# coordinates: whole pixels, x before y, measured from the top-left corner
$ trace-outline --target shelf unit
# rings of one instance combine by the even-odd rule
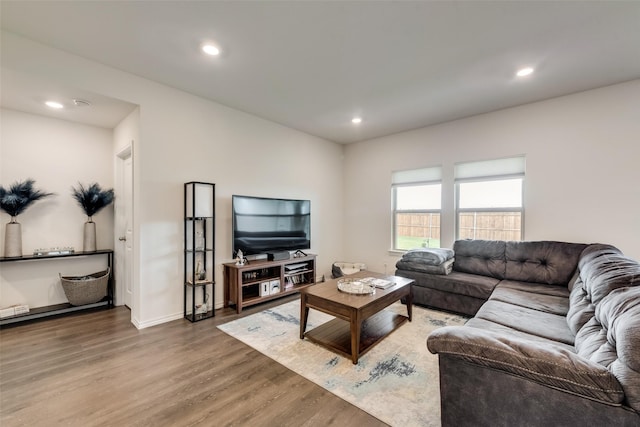
[[[271,261],[263,259],[251,261],[243,265],[237,265],[233,262],[223,264],[224,272],[224,307],[235,305],[237,313],[241,312],[243,308],[249,306],[288,295],[314,284],[316,275],[316,255],[310,254],[305,256],[285,260]]]
[[[113,258],[113,250],[99,250],[87,252],[82,251],[64,254],[52,255],[24,255],[20,257],[0,257],[0,263],[9,262],[33,262],[41,260],[67,259],[72,258],[94,256],[105,256],[107,261],[107,265],[110,269],[110,273],[107,288],[107,296],[96,303],[79,306],[74,306],[69,303],[65,303],[31,308],[28,313],[13,316],[0,319],[0,326],[15,323],[64,314],[103,307],[108,308],[113,307],[113,279],[114,275]]]
[[[214,246],[215,238],[215,184],[200,182],[189,182],[184,184],[184,317],[190,321],[195,322],[215,316],[215,286],[213,265],[215,252]]]

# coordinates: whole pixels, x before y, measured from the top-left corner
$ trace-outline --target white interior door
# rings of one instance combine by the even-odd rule
[[[117,289],[116,294],[116,304],[123,304],[132,309],[134,304],[133,261],[133,163],[131,147],[118,154],[117,162],[118,166],[117,176],[118,180],[117,187],[119,191],[116,198],[115,208],[116,252],[115,256]]]

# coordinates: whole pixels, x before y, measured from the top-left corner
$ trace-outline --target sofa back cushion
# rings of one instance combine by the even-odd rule
[[[639,273],[631,284],[635,286],[617,288],[601,299],[595,306],[594,316],[576,334],[575,346],[577,354],[591,361],[607,367],[620,383],[625,393],[625,403],[636,411],[640,411],[640,285],[640,268]]]
[[[505,279],[526,282],[539,283],[553,285],[567,285],[576,271],[580,255],[587,245],[583,244],[549,241],[507,241],[505,250],[506,266]]]
[[[505,271],[505,241],[475,240],[468,239],[455,241],[453,247],[455,255],[455,260],[453,270],[465,273],[476,274],[500,279],[504,279]]]
[[[613,290],[623,287],[630,286],[635,286],[640,284],[640,263],[625,256],[617,248],[607,245],[594,245],[586,249],[579,262],[580,276],[583,282],[584,289],[590,301],[596,305]]]
[[[581,255],[578,265],[579,275],[571,290],[570,299],[570,304],[567,316],[568,326],[575,335],[595,314],[596,305],[614,289],[639,284],[640,265],[635,261],[626,257],[616,248],[609,245],[595,244],[587,247]]]

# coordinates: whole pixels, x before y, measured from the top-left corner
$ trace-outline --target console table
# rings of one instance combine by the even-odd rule
[[[11,262],[34,262],[39,260],[48,259],[48,260],[91,256],[105,256],[107,261],[107,265],[110,269],[107,290],[107,296],[102,300],[96,303],[79,306],[74,306],[68,303],[57,304],[48,306],[30,308],[30,311],[27,313],[0,319],[0,326],[20,322],[51,316],[63,314],[78,311],[92,309],[99,307],[105,307],[109,308],[113,307],[113,281],[114,276],[113,261],[113,250],[107,249],[98,251],[85,252],[81,251],[68,254],[52,255],[24,255],[20,257],[0,257],[0,263]]]

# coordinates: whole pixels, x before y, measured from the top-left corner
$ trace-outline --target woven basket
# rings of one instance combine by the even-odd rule
[[[69,303],[75,306],[90,304],[95,303],[103,299],[107,294],[107,288],[110,272],[110,267],[107,270],[84,276],[69,276],[65,277],[60,274],[60,278],[62,286]]]

